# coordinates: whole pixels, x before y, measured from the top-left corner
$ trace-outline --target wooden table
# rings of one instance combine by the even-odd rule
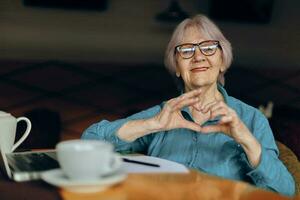
[[[84,194],[72,193],[61,189],[59,192],[64,200],[99,200],[103,199],[110,200],[192,200],[196,199],[207,200],[205,199],[214,200],[224,199],[228,200],[233,199],[233,200],[240,199],[246,200],[247,199],[263,200],[276,199],[280,200],[289,199],[288,197],[282,196],[276,193],[256,188],[247,183],[228,180],[205,174],[191,169],[191,172],[187,174],[129,174],[127,179],[121,183],[101,192],[88,194]],[[300,199],[296,197],[293,199]]]

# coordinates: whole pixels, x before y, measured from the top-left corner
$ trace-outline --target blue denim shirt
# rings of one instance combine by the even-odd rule
[[[221,133],[202,134],[188,129],[175,129],[167,131],[156,132],[140,138],[132,142],[127,142],[118,138],[115,134],[122,125],[128,121],[138,119],[146,119],[154,116],[160,112],[164,104],[158,105],[128,117],[124,119],[120,119],[112,122],[104,120],[94,124],[84,131],[81,139],[95,139],[108,141],[115,145],[116,151],[137,152],[178,162],[195,169],[211,174],[230,179],[245,181],[253,184],[259,187],[275,191],[287,195],[294,195],[295,190],[295,186],[293,178],[281,161],[277,158],[279,153],[270,127],[268,121],[260,111],[228,95],[223,87],[219,86],[218,89],[222,94],[227,105],[236,111],[238,115],[262,146],[262,153],[259,165],[254,169],[248,161],[246,155],[241,146],[230,137]],[[193,120],[188,107],[182,109],[182,115],[188,120]],[[216,123],[217,119],[206,122],[206,124]]]

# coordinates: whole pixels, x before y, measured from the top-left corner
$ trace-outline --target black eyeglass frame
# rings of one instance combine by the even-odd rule
[[[211,56],[215,54],[216,52],[216,51],[212,54],[205,54],[200,47],[200,45],[206,42],[215,42],[217,46],[217,48],[223,49],[222,48],[219,41],[217,40],[206,40],[204,41],[203,41],[199,43],[186,43],[175,46],[174,53],[174,54],[179,53],[180,56],[184,59],[189,59],[193,57],[195,55],[196,47],[197,46],[202,54],[206,56]],[[179,51],[179,48],[184,45],[193,45],[194,50],[192,55],[191,56],[187,58],[183,57]]]

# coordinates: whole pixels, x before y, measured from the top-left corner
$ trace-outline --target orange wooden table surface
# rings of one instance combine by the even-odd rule
[[[270,199],[289,199],[288,197],[282,196],[276,193],[256,188],[247,183],[228,180],[209,175],[193,170],[192,170],[187,174],[129,174],[126,180],[104,191],[96,193],[84,194],[72,193],[65,190],[60,190],[60,193],[64,200],[97,200],[101,199],[112,200],[187,200],[199,199],[203,200],[210,199],[234,199],[232,200],[240,199],[244,200],[249,199],[261,200]]]

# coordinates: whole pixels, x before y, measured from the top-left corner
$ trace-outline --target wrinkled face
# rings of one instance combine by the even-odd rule
[[[185,58],[181,57],[177,51],[176,54],[176,61],[177,59],[176,76],[181,77],[184,83],[185,87],[185,91],[189,91],[200,87],[213,85],[217,83],[219,73],[225,69],[222,62],[222,50],[218,47],[213,55],[205,55],[202,53],[209,54],[210,48],[206,52],[206,48],[211,46],[204,47],[200,45],[202,49],[203,53],[201,52],[198,46],[196,46],[194,55],[190,58]],[[180,44],[191,43],[196,44],[200,43],[204,41],[210,40],[210,38],[205,38],[195,27],[190,27],[185,31],[184,35],[183,40]]]

